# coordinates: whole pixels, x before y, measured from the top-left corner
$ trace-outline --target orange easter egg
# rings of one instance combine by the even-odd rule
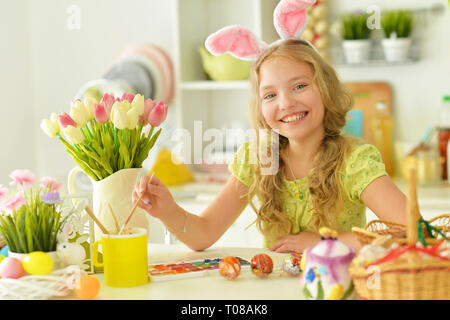
[[[84,300],[91,300],[95,298],[99,292],[100,290],[100,282],[96,277],[89,275],[85,275],[80,278],[79,287],[77,286],[74,290],[78,298]]]

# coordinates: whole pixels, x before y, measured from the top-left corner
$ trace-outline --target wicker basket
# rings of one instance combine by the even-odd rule
[[[418,235],[418,223],[420,216],[417,200],[415,171],[412,171],[408,186],[408,222],[406,239],[389,239],[394,242],[400,245],[396,250],[400,253],[391,259],[385,257],[373,264],[365,267],[353,262],[348,269],[356,290],[360,299],[379,300],[420,300],[418,299],[450,300],[450,259],[425,255],[420,251],[429,250],[448,240],[426,239],[428,245],[423,248],[416,246]],[[440,216],[429,222],[434,224],[448,221],[446,216]],[[373,233],[377,241],[382,236],[376,232],[364,230],[369,238]],[[442,226],[441,231],[446,230]],[[388,255],[394,252],[390,251]]]
[[[42,300],[49,299],[55,296],[66,296],[74,289],[79,279],[84,272],[78,265],[72,265],[63,269],[59,269],[54,271],[48,275],[40,276],[29,275],[16,279],[0,279],[0,300],[29,300],[33,299]]]

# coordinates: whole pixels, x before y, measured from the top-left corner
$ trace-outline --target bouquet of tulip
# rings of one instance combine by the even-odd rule
[[[56,250],[57,240],[57,236],[73,212],[62,205],[63,201],[60,196],[58,191],[63,183],[49,177],[45,177],[41,179],[38,187],[34,187],[36,176],[28,170],[14,170],[10,176],[13,181],[9,184],[12,186],[17,186],[17,190],[13,191],[0,185],[0,233],[4,239],[10,251],[17,253],[29,253],[35,251],[51,252]]]
[[[52,113],[51,118],[42,120],[41,127],[45,133],[51,137],[58,137],[66,150],[82,170],[94,180],[99,181],[122,169],[131,168],[141,168],[143,162],[159,136],[161,129],[154,133],[154,129],[166,119],[168,106],[161,102],[157,103],[150,99],[144,100],[144,96],[124,93],[120,99],[111,94],[105,94],[99,103],[93,98],[87,98],[83,101],[79,100],[73,101],[71,105],[70,115],[64,112],[60,114]]]

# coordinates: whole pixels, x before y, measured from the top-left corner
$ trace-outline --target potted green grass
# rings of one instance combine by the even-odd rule
[[[410,54],[411,40],[411,33],[413,25],[413,18],[412,13],[408,10],[393,10],[382,13],[381,24],[385,37],[381,42],[386,60],[390,62],[398,62],[407,60]]]
[[[358,12],[354,12],[352,13],[347,13],[340,16],[342,42],[345,58],[348,63],[356,64],[366,62],[370,59],[371,43],[370,39],[371,31],[367,25],[367,19],[369,18],[369,14]]]
[[[63,205],[64,201],[60,197],[58,190],[63,183],[49,177],[45,177],[41,179],[39,185],[35,186],[35,175],[28,170],[23,170],[14,170],[10,176],[13,180],[9,185],[16,186],[16,190],[6,188],[0,185],[0,234],[8,247],[8,256],[17,258],[21,261],[26,254],[36,251],[48,252],[55,262],[59,260],[56,251],[57,243],[59,234],[69,218],[75,211],[68,207]]]

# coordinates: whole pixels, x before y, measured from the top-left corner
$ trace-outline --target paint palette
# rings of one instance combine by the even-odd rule
[[[208,275],[213,273],[216,274],[220,263],[223,258],[206,258],[206,259],[194,261],[184,262],[179,262],[167,264],[157,264],[149,265],[148,272],[152,279],[152,281],[167,280],[173,280],[183,278],[196,277]],[[239,261],[241,265],[241,268],[250,267],[250,262],[240,257],[236,257]]]

